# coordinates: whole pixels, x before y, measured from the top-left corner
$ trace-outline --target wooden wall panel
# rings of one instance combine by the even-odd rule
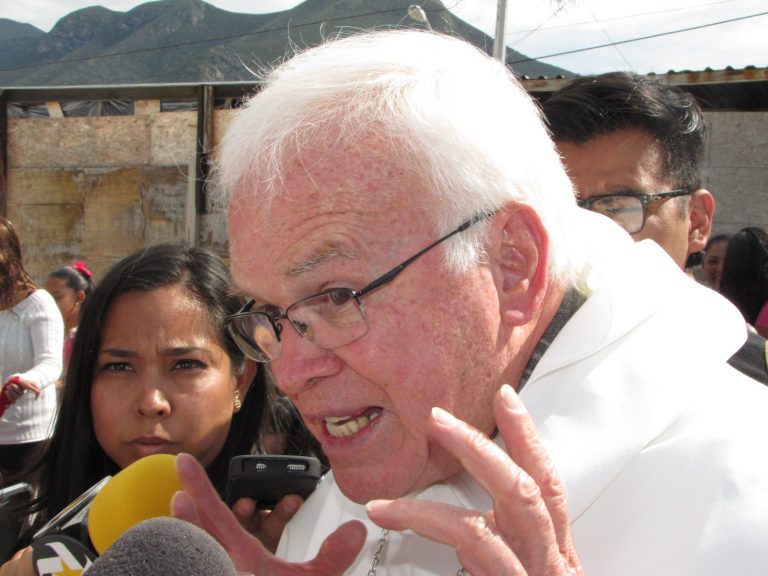
[[[9,168],[79,168],[103,166],[134,166],[150,164],[150,116],[136,116],[30,119],[9,119]]]

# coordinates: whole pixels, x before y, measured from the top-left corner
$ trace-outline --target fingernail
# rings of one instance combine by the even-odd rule
[[[504,384],[500,389],[499,393],[506,409],[513,411],[524,411],[524,408],[517,394],[510,385]]]
[[[384,500],[381,499],[377,500],[372,500],[365,504],[367,512],[376,512],[381,511],[387,508],[391,501],[392,500]]]
[[[448,426],[452,424],[455,419],[450,413],[443,409],[438,407],[433,407],[431,411],[432,418],[434,419],[437,424],[444,426]]]

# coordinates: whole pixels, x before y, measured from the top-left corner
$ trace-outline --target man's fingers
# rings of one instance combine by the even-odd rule
[[[523,472],[506,453],[483,433],[439,408],[433,408],[431,417],[432,437],[458,458],[464,467],[495,500],[496,495],[516,487]]]
[[[204,515],[197,503],[209,503],[214,506],[220,499],[208,479],[206,472],[193,456],[186,454],[179,454],[176,459],[177,471],[183,487],[183,492],[177,492],[172,499],[171,507],[174,517],[186,520],[199,526],[221,541],[215,522],[209,520],[210,512]]]
[[[259,541],[242,528],[233,513],[220,498],[210,482],[204,470],[194,457],[188,454],[178,454],[176,461],[177,468],[184,492],[175,494],[172,503],[172,509],[174,516],[185,519],[184,514],[192,516],[191,521],[212,535],[228,552],[238,570],[258,573],[263,567],[268,552]]]
[[[500,390],[494,402],[494,412],[499,430],[505,442],[510,458],[522,468],[538,487],[554,531],[560,553],[576,562],[573,544],[570,534],[565,487],[538,435],[535,425],[517,394],[510,387],[505,385]],[[502,523],[508,519],[504,516],[497,518],[497,522]],[[516,526],[508,528],[513,531],[524,527]]]
[[[403,530],[410,529],[423,536],[453,547],[457,554],[457,561],[474,576],[486,576],[525,574],[521,564],[503,537],[498,531],[491,513],[485,513],[427,501],[405,500],[384,501],[386,500],[370,501],[366,506],[370,518],[382,527],[394,530]]]
[[[302,566],[310,573],[325,576],[341,576],[354,561],[364,545],[366,537],[366,528],[361,522],[351,521],[343,524],[325,539],[317,555],[314,559]]]
[[[188,506],[187,496],[194,505],[197,523],[212,535],[226,547],[232,538],[241,534],[242,528],[235,517],[220,498],[210,482],[204,469],[193,456],[186,454],[179,454],[176,459],[177,469],[186,497],[177,494],[174,499],[178,506]]]
[[[171,500],[171,513],[174,518],[184,520],[204,529],[201,518],[199,516],[195,502],[186,492],[180,491],[174,494]]]
[[[508,448],[514,447],[509,455],[482,433],[437,407],[432,411],[433,437],[459,459],[464,467],[492,497],[494,502],[494,520],[500,533],[528,571],[544,573],[561,562],[561,553],[575,558],[570,538],[564,494],[558,494],[558,487],[562,487],[529,417],[511,389],[507,387],[495,401],[497,423]],[[546,498],[559,515],[556,530]],[[528,472],[529,467],[538,477],[532,477]],[[508,394],[514,395],[512,401],[508,401]],[[539,481],[544,483],[540,488]]]

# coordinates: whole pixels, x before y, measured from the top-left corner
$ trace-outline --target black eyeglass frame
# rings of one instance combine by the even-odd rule
[[[330,288],[300,299],[290,305],[283,311],[272,313],[263,310],[251,311],[256,301],[250,300],[236,313],[226,317],[224,325],[233,337],[235,342],[244,354],[253,360],[262,363],[268,363],[272,360],[265,360],[253,357],[238,344],[239,335],[233,334],[237,331],[232,325],[233,321],[243,316],[260,315],[266,317],[272,327],[278,342],[281,342],[282,325],[279,320],[287,320],[300,336],[304,337],[306,332],[302,331],[289,316],[290,310],[308,301],[327,294],[336,293],[346,293],[353,298],[360,309],[364,318],[368,321],[364,306],[360,299],[374,290],[392,281],[408,266],[420,257],[435,247],[452,237],[466,230],[473,225],[494,215],[496,210],[479,213],[424,248],[398,265],[386,272],[359,290],[347,288]],[[367,331],[357,338],[364,336]]]
[[[609,198],[630,197],[640,200],[642,207],[642,222],[639,228],[633,231],[628,231],[631,235],[642,231],[647,221],[648,212],[648,208],[652,203],[671,198],[679,197],[692,194],[694,190],[685,189],[681,188],[670,191],[650,194],[646,193],[624,192],[594,196],[577,202],[580,207],[592,211],[592,206],[595,202],[602,201]]]

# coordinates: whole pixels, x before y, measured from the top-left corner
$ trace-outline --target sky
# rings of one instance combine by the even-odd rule
[[[639,2],[624,0],[507,0],[504,38],[508,46],[528,56],[579,74],[592,74],[615,70],[632,70],[641,74],[688,70],[758,67],[768,67],[768,2],[764,0],[646,0]],[[140,0],[3,0],[0,4],[0,17],[32,24],[47,33],[60,18],[75,10],[94,5],[100,5],[115,11],[126,11],[144,2]],[[495,37],[499,0],[443,0],[446,7],[455,15],[490,35]],[[290,9],[301,2],[294,0],[204,0],[216,7],[233,12],[266,13]],[[428,13],[431,0],[422,0],[421,4]],[[367,1],[375,8],[375,0]]]

